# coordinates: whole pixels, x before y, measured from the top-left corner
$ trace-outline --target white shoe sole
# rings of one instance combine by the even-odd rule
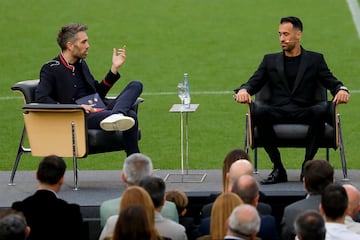
[[[135,123],[134,119],[129,117],[124,116],[124,117],[118,120],[114,121],[105,121],[103,120],[100,124],[100,126],[103,130],[108,131],[125,131],[133,127]]]

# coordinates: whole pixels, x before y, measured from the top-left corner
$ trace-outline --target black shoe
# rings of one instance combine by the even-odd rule
[[[287,182],[287,174],[285,170],[283,169],[274,168],[272,172],[269,174],[268,178],[262,181],[261,180],[261,184],[274,184],[283,182]]]

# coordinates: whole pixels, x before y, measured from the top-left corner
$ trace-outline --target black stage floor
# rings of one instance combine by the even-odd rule
[[[80,171],[78,175],[79,183],[79,191],[73,191],[73,171],[66,172],[64,185],[59,193],[59,196],[69,202],[78,203],[81,207],[83,215],[89,229],[89,239],[97,239],[100,230],[99,221],[99,206],[104,200],[119,197],[126,187],[120,177],[121,171]],[[222,189],[222,183],[221,170],[192,170],[181,172],[181,170],[155,170],[154,174],[166,180],[167,191],[176,188],[184,190],[189,198],[190,203],[188,211],[195,217],[198,215],[201,205],[213,200],[214,194],[218,194]],[[305,196],[305,189],[299,179],[300,170],[287,170],[289,182],[272,185],[261,185],[260,189],[266,196],[266,198],[273,208],[274,214],[277,219],[281,217],[284,206]],[[35,171],[17,171],[15,178],[15,186],[8,186],[10,175],[10,171],[0,171],[0,209],[10,207],[12,202],[23,199],[36,191],[37,185],[35,178]],[[348,173],[349,180],[347,182],[352,184],[360,188],[360,170],[349,170]],[[255,175],[259,180],[263,179],[269,174],[270,170],[259,170],[259,173]],[[343,182],[342,170],[335,170],[335,176],[336,182]]]

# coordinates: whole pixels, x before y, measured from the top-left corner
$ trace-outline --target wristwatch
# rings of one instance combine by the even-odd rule
[[[339,89],[339,90],[343,90],[349,93],[349,91],[347,87],[343,86],[342,85]]]

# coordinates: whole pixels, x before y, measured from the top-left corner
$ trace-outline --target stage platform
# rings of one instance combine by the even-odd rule
[[[104,200],[119,197],[127,186],[120,179],[121,171],[80,171],[78,175],[79,183],[79,191],[73,191],[73,171],[66,172],[64,185],[59,193],[60,197],[71,203],[78,203],[81,207],[82,212],[89,232],[89,239],[93,240],[97,239],[100,232],[99,217],[99,206]],[[199,217],[199,211],[202,205],[214,200],[214,198],[222,189],[222,175],[221,170],[192,170],[181,172],[181,170],[155,170],[154,175],[166,179],[167,190],[178,188],[184,191],[189,198],[190,204],[188,209],[188,213],[195,217]],[[287,170],[289,182],[270,185],[260,185],[260,190],[265,193],[267,202],[272,205],[274,214],[278,221],[281,217],[282,211],[285,206],[297,200],[304,198],[305,192],[303,185],[299,180],[300,170]],[[9,208],[14,201],[22,200],[37,190],[37,183],[35,179],[35,171],[17,171],[15,178],[15,186],[8,186],[10,175],[10,171],[0,171],[0,208]],[[345,182],[353,184],[360,189],[360,170],[349,170],[348,173],[349,180]],[[268,175],[271,170],[264,169],[255,175],[258,180],[262,180]],[[344,183],[341,170],[335,170],[335,176],[336,182]]]

